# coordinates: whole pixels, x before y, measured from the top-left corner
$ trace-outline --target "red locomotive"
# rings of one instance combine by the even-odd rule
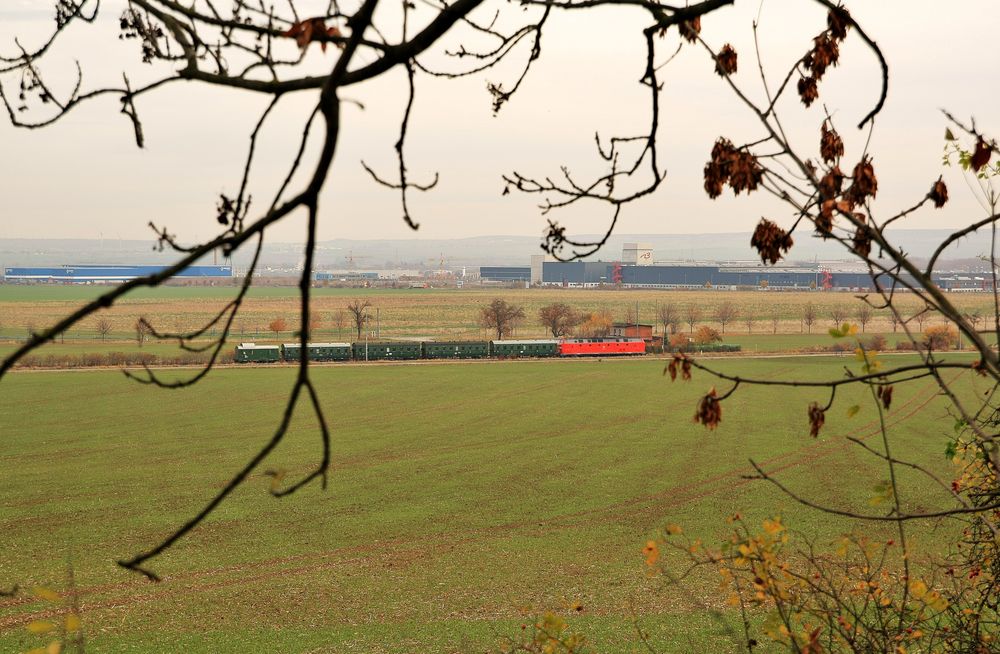
[[[645,353],[645,342],[639,338],[618,337],[614,338],[581,338],[565,339],[560,342],[560,356],[593,356],[616,355],[632,355]]]

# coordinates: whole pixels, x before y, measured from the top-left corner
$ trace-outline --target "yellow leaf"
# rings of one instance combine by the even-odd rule
[[[65,630],[68,632],[75,632],[79,630],[81,626],[81,621],[79,617],[75,613],[71,613],[66,616],[65,621]]]
[[[52,602],[57,602],[60,600],[60,596],[57,592],[45,587],[37,586],[31,589],[32,594],[39,599]]]
[[[58,641],[52,641],[46,649],[46,654],[59,654],[62,650],[62,643]]]
[[[681,534],[683,530],[679,525],[673,524],[668,524],[665,529],[668,534],[673,535]]]
[[[29,632],[36,634],[43,634],[55,629],[56,627],[53,623],[46,621],[33,621],[26,626]]]
[[[780,532],[784,530],[784,527],[781,523],[780,518],[776,518],[775,520],[771,520],[765,519],[763,522],[763,527],[765,531],[769,534],[773,535]]]
[[[854,417],[860,410],[860,405],[851,405],[847,410],[847,417],[850,418]]]
[[[286,477],[287,471],[283,469],[279,469],[275,470],[270,470],[264,473],[271,477],[270,490],[274,492],[278,491],[284,478]]]
[[[642,551],[646,558],[646,562],[647,566],[653,566],[657,561],[659,557],[658,544],[652,540],[647,541],[646,547]]]
[[[926,595],[927,591],[927,587],[925,583],[919,580],[914,580],[910,585],[910,591],[914,598],[919,599]]]

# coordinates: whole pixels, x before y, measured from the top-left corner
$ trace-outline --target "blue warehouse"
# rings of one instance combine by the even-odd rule
[[[160,272],[168,266],[159,265],[67,265],[52,267],[4,267],[4,281],[8,283],[119,283]],[[233,274],[232,265],[192,265],[175,275],[175,279],[189,279],[231,278]]]

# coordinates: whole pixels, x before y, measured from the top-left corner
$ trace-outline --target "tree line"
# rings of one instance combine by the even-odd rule
[[[842,304],[824,307],[808,301],[792,316],[777,307],[761,310],[746,304],[726,300],[711,308],[696,302],[667,302],[656,305],[650,325],[661,330],[664,340],[685,333],[696,343],[715,342],[735,325],[753,334],[758,323],[775,335],[783,323],[798,322],[800,333],[811,334],[814,327],[826,325],[836,328],[847,322],[856,323],[863,334],[875,320],[884,319],[894,332],[907,328],[938,342],[958,338],[953,329],[948,337],[948,321],[928,307],[916,307],[906,313],[877,311],[868,303],[860,301],[853,307]],[[581,310],[562,301],[543,305],[537,312],[537,322],[553,338],[570,337],[598,338],[609,336],[616,319],[611,309]],[[527,322],[527,314],[524,306],[494,297],[489,303],[479,308],[476,318],[478,326],[495,334],[498,339],[508,337]],[[348,326],[359,340],[363,337],[365,328],[371,324],[376,307],[370,300],[358,298],[329,314],[329,324],[337,330],[338,338]],[[131,326],[140,348],[152,335],[151,321],[147,316],[139,316]],[[284,332],[298,333],[283,316],[268,321],[267,328],[277,338]],[[94,328],[104,342],[113,331],[110,319],[101,316],[94,323]],[[977,326],[986,321],[983,309],[973,308],[963,314],[967,321]],[[622,322],[630,326],[640,323],[636,308],[627,307]],[[324,321],[318,311],[310,315],[310,331],[315,332],[324,326]],[[710,323],[718,324],[720,329],[698,330]],[[244,323],[237,330],[245,337],[246,327]],[[29,336],[34,330],[34,324],[26,327]]]

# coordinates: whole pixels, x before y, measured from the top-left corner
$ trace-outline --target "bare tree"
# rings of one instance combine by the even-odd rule
[[[873,309],[868,303],[863,300],[858,306],[855,313],[855,317],[860,325],[862,333],[866,332],[866,327],[873,317]]]
[[[332,322],[336,329],[338,338],[342,338],[342,332],[347,323],[347,315],[343,309],[337,309],[332,315]]]
[[[924,307],[913,314],[910,319],[912,321],[917,323],[919,333],[924,331],[924,324],[931,315],[931,311],[929,307]]]
[[[356,337],[360,340],[362,335],[362,331],[367,323],[370,319],[369,310],[372,305],[370,301],[359,299],[354,299],[347,305],[346,309],[356,330]]]
[[[496,338],[500,339],[512,332],[518,321],[524,319],[525,315],[523,308],[517,305],[507,302],[501,298],[495,298],[487,305],[480,309],[479,318],[479,324],[486,329],[491,330],[496,334]]]
[[[97,331],[101,338],[102,342],[106,341],[106,337],[111,333],[113,327],[111,321],[105,317],[99,317],[95,324],[96,331]]]
[[[737,319],[740,312],[738,306],[733,302],[727,300],[718,305],[715,309],[713,315],[715,321],[720,323],[721,327],[721,331],[724,335],[727,324]]]
[[[811,333],[811,327],[816,322],[817,316],[816,308],[812,302],[808,302],[803,306],[802,313],[802,324],[804,324],[808,332]]]
[[[888,316],[892,329],[893,333],[896,333],[901,320],[900,316],[896,309],[889,310]]]
[[[700,306],[694,303],[686,305],[684,313],[684,321],[689,327],[689,333],[693,333],[695,325],[701,321],[702,313]]]
[[[965,318],[972,326],[972,327],[978,331],[980,322],[983,322],[983,311],[977,308],[969,311],[964,314]]]
[[[771,308],[770,313],[770,319],[772,327],[772,333],[777,335],[777,332],[781,317],[779,311],[776,306]]]
[[[633,325],[637,323],[638,317],[635,306],[628,303],[625,310],[624,322],[629,325]]]
[[[141,348],[154,331],[149,321],[143,316],[141,316],[134,321],[133,328],[136,341],[140,348]]]
[[[657,307],[657,318],[663,326],[663,332],[665,336],[669,333],[673,334],[677,332],[682,321],[679,307],[671,302],[667,302]]]
[[[750,307],[745,307],[742,311],[742,317],[744,325],[747,327],[747,333],[751,334],[754,325],[756,321],[756,316],[753,311]]]
[[[546,327],[554,338],[557,338],[571,334],[574,328],[582,322],[583,318],[575,309],[564,303],[554,303],[543,307],[539,311],[539,319],[542,325]]]
[[[830,310],[830,317],[835,327],[842,326],[849,315],[847,308],[836,303]]]
[[[310,333],[315,334],[320,328],[322,324],[322,320],[318,312],[311,312],[310,316],[309,329]]]

